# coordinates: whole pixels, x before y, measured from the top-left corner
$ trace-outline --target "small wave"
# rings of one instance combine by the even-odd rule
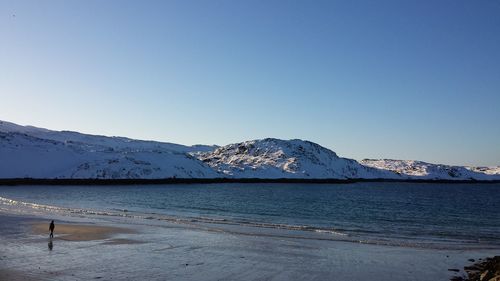
[[[100,215],[107,216],[105,215],[118,216],[123,216],[117,213],[94,210],[62,207],[26,202],[11,199],[2,197],[0,197],[0,203],[5,206],[16,207],[20,207],[23,209],[16,209],[24,213],[29,213],[30,210],[35,211],[47,211],[59,213],[81,214],[92,215]]]
[[[316,231],[314,232],[321,233],[326,233],[338,235],[345,236],[347,236],[347,234],[336,231],[331,230],[317,229],[313,231]]]
[[[326,233],[343,236],[348,236],[348,234],[339,231],[331,228],[321,228],[312,226],[304,225],[294,225],[274,223],[262,222],[251,221],[241,220],[230,220],[223,218],[194,217],[189,218],[191,222],[208,223],[220,224],[231,225],[244,226],[260,228],[277,229],[297,231],[304,231],[320,233]]]
[[[8,198],[0,197],[0,202],[5,205],[16,206],[26,206],[35,209],[57,210],[63,210],[68,208],[63,208],[54,206],[39,204],[32,203],[14,200]]]

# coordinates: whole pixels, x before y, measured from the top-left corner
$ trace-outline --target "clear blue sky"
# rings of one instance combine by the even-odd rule
[[[115,135],[187,144],[222,144],[267,137],[308,139],[336,151],[339,155],[356,159],[369,158],[415,159],[448,164],[500,165],[500,0],[391,1],[255,1],[121,1],[13,1],[0,0],[0,119],[59,130],[66,129],[96,134]]]

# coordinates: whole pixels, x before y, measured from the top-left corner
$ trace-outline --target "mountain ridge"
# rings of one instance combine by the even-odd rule
[[[0,179],[19,178],[52,179],[151,179],[174,178],[208,179],[212,178],[245,179],[326,179],[339,180],[362,179],[413,180],[500,180],[500,167],[472,167],[435,164],[414,160],[368,159],[358,161],[338,156],[335,152],[316,143],[300,139],[284,140],[272,138],[253,140],[221,146],[196,145],[192,146],[163,142],[136,140],[123,137],[111,137],[85,134],[69,131],[56,131],[30,126],[21,126],[10,122],[0,121]]]

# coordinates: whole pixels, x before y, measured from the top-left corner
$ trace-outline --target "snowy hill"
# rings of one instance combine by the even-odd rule
[[[419,179],[442,180],[500,180],[500,167],[476,167],[454,166],[438,164],[433,164],[420,161],[410,160],[375,159],[365,159],[359,162],[366,166],[395,172],[408,179]]]
[[[37,128],[20,126],[6,122],[0,122],[0,178],[93,178],[106,179],[129,178],[167,178],[171,177],[190,178],[212,178],[220,176],[209,167],[186,152],[207,151],[209,146],[186,146],[174,144],[146,141],[138,141],[124,138],[96,136],[64,131],[60,132]]]
[[[354,160],[337,156],[335,152],[309,141],[269,139],[248,141],[219,147],[202,145],[188,146],[170,143],[137,140],[121,137],[112,137],[92,135],[68,131],[56,131],[0,121],[0,179],[16,178],[71,179],[141,179],[182,178],[245,178],[278,179],[284,178],[299,179],[397,179],[492,180],[500,180],[500,167],[467,167],[439,165],[416,161],[392,160],[365,160],[358,162]]]
[[[364,178],[370,179],[379,178],[400,178],[398,174],[388,171],[380,170],[364,166],[352,159],[340,158],[332,151],[312,142],[299,140],[283,140],[268,138],[268,139],[248,141],[220,147],[213,151],[199,154],[199,158],[217,171],[231,177],[240,178],[313,178],[322,179],[326,178],[335,179]]]
[[[89,146],[103,147],[117,149],[122,149],[126,148],[132,150],[152,150],[156,149],[187,153],[192,152],[207,151],[214,150],[217,146],[200,145],[188,146],[177,144],[152,141],[136,140],[123,137],[111,137],[85,134],[69,131],[56,131],[30,126],[23,126],[4,121],[0,121],[0,132],[4,132],[21,133],[42,139],[78,144],[83,144]]]

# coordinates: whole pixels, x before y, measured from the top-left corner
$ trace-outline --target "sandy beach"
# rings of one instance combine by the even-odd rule
[[[129,229],[114,227],[94,225],[71,224],[63,223],[57,225],[57,230],[55,231],[58,235],[57,234],[57,239],[65,240],[70,241],[83,241],[102,240],[110,237],[117,234],[126,233],[136,233]],[[46,222],[37,222],[32,224],[32,232],[39,235],[48,234],[48,229]]]
[[[53,239],[48,238],[49,217],[2,214],[0,221],[2,225],[0,234],[4,242],[0,255],[0,280],[212,280],[445,280],[465,274],[461,269],[472,258],[476,259],[494,255],[498,250],[465,250],[425,249],[312,239],[303,239],[277,233],[266,235],[255,233],[238,234],[234,231],[228,232],[216,227],[178,224],[158,221],[139,222],[125,218],[96,218],[60,217],[56,219],[56,228]],[[448,269],[458,269],[457,273]]]

